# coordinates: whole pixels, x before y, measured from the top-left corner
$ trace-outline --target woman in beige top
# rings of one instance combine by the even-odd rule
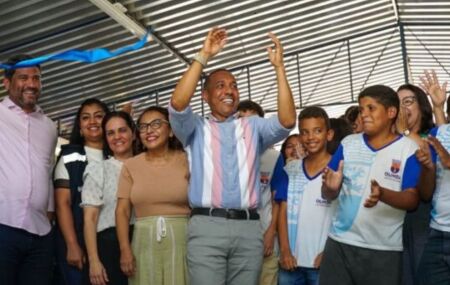
[[[120,176],[117,196],[118,200],[116,211],[116,224],[121,254],[120,261],[122,271],[129,277],[130,284],[188,284],[188,275],[186,261],[186,231],[188,218],[190,211],[187,195],[189,177],[188,162],[179,142],[174,136],[169,124],[167,109],[154,106],[145,110],[138,120],[138,139],[142,144],[144,152],[126,161],[123,166]],[[128,236],[129,224],[132,207],[137,218],[134,226],[133,239],[131,247]]]

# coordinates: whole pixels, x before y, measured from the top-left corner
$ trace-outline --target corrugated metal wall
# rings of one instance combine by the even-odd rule
[[[281,38],[285,48],[287,72],[297,107],[319,104],[324,105],[332,117],[341,115],[347,106],[353,102],[363,87],[381,83],[396,88],[405,82],[404,62],[411,82],[418,83],[418,77],[424,69],[435,68],[442,81],[450,80],[450,1],[397,1],[387,0],[365,1],[261,1],[171,1],[125,0],[120,2],[127,8],[131,17],[153,31],[174,50],[170,51],[153,41],[144,48],[97,64],[86,64],[70,62],[50,62],[43,64],[43,93],[40,103],[46,113],[59,122],[62,134],[70,131],[74,113],[83,99],[96,97],[119,109],[124,102],[133,101],[137,115],[141,109],[154,104],[167,105],[174,86],[186,67],[186,63],[173,55],[173,51],[190,60],[201,46],[208,29],[214,25],[228,28],[229,42],[223,51],[211,62],[206,71],[222,67],[230,68],[237,78],[242,99],[250,98],[259,103],[268,111],[276,110],[276,88],[274,73],[267,59],[265,48],[269,43],[267,32],[272,30]],[[134,42],[138,39],[87,0],[9,0],[0,2],[0,60],[5,61],[10,54],[27,52],[37,56],[75,48],[80,49],[103,47],[114,49]],[[206,114],[209,108],[200,100],[200,85],[191,105],[197,113]],[[0,98],[6,95],[5,89],[0,89]]]

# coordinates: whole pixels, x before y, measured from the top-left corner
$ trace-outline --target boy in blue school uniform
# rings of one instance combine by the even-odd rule
[[[322,191],[323,197],[331,201],[337,199],[338,207],[325,248],[320,275],[320,285],[359,284],[369,285],[371,284],[396,285],[401,283],[402,254],[402,229],[405,212],[417,206],[419,199],[417,187],[421,169],[415,154],[418,147],[411,139],[393,132],[393,126],[399,110],[399,100],[395,91],[383,85],[376,85],[364,89],[358,97],[360,112],[363,123],[363,133],[348,136],[342,142],[324,173]]]
[[[424,186],[419,188],[421,197],[426,201],[432,199],[432,205],[430,225],[430,231],[419,266],[418,272],[420,284],[434,285],[443,284],[450,284],[450,156],[449,152],[450,148],[450,124],[446,124],[431,130],[427,140],[432,147],[431,152],[426,147],[420,150],[417,156],[422,165],[423,169],[427,169],[431,171],[428,176],[422,175],[421,180]]]
[[[319,268],[323,251],[335,209],[336,203],[327,201],[321,197],[321,189],[322,183],[321,174],[330,161],[331,156],[327,151],[327,142],[331,140],[333,135],[327,113],[322,108],[313,106],[304,109],[298,116],[300,141],[308,153],[307,157],[302,160],[295,160],[288,162],[284,169],[286,174],[280,184],[275,186],[277,190],[275,200],[280,203],[279,229],[280,249],[281,253],[280,260],[281,269],[279,275],[279,285],[314,285],[318,283]]]

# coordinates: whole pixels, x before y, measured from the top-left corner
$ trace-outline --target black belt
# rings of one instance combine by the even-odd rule
[[[226,219],[247,220],[259,220],[260,216],[259,215],[255,209],[243,210],[235,209],[213,208],[193,208],[191,212],[191,216],[198,215],[210,216],[226,218]]]

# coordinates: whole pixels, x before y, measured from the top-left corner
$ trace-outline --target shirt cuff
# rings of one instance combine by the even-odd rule
[[[181,111],[177,111],[172,105],[172,103],[173,102],[169,101],[168,108],[168,110],[170,114],[179,115],[185,115],[192,112],[192,109],[190,105],[188,105],[185,109]]]

